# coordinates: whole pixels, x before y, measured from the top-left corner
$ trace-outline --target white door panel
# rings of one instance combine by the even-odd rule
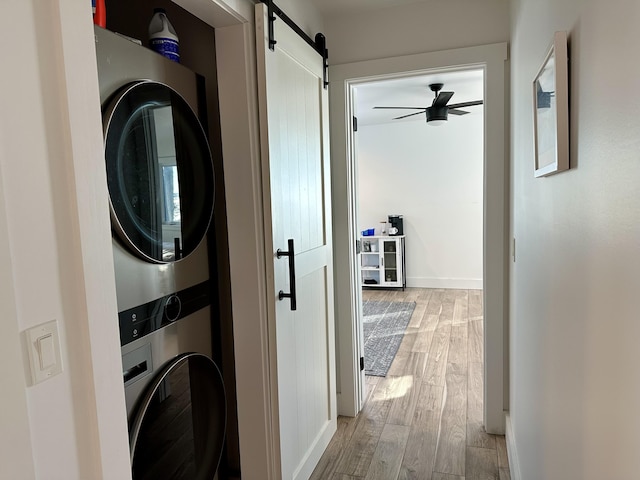
[[[269,275],[270,303],[270,335],[273,340],[271,365],[275,391],[273,416],[279,418],[274,424],[274,440],[279,446],[282,478],[288,480],[308,478],[336,429],[335,356],[331,220],[330,209],[327,91],[323,88],[323,61],[321,56],[279,19],[274,24],[276,43],[274,51],[268,49],[266,6],[259,3],[256,7],[256,23],[258,38],[258,76],[259,84],[261,148],[264,175],[265,227],[268,258],[273,258],[273,276]],[[290,298],[278,299],[278,292],[291,292],[289,257],[276,257],[277,250],[288,251],[288,239],[293,239],[297,309],[292,311]]]

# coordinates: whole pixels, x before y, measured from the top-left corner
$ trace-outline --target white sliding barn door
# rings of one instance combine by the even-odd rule
[[[282,480],[307,480],[336,429],[335,354],[329,154],[328,129],[328,97],[323,85],[323,61],[321,56],[278,18],[274,24],[276,42],[274,51],[269,50],[267,9],[265,5],[257,4],[256,16],[261,149],[265,211],[265,226],[268,261],[274,265],[267,265],[269,285],[269,323],[272,387],[275,391],[273,414],[279,421],[274,422],[275,442],[279,444]],[[294,282],[297,304],[293,311],[293,298],[279,298],[279,292],[291,293]],[[292,265],[288,256],[277,256],[277,250],[289,252],[291,239],[295,253]],[[295,268],[295,279],[291,273],[291,266]]]

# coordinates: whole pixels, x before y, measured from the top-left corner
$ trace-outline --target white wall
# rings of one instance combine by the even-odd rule
[[[637,413],[640,404],[638,287],[640,282],[640,198],[638,194],[640,138],[638,124],[640,63],[638,59],[640,3],[621,0],[604,2],[577,0],[516,0],[512,2],[512,221],[516,242],[516,263],[512,265],[511,300],[511,411],[512,437],[519,461],[520,479],[611,480],[638,478],[640,470],[640,417]],[[556,29],[568,31],[570,39],[571,170],[540,180],[533,177],[532,81]]]
[[[509,4],[507,0],[433,0],[429,2],[424,2],[348,15],[330,16],[325,22],[330,65],[334,65],[359,61],[443,50],[469,46],[503,42],[509,38]]]
[[[324,33],[324,22],[322,17],[315,6],[310,1],[290,0],[280,0],[274,3],[304,31],[310,38],[315,39],[316,33]]]
[[[3,383],[3,412],[16,415],[9,425],[17,428],[0,429],[2,478],[40,478],[63,479],[98,478],[127,478],[129,474],[126,419],[120,362],[115,291],[97,83],[90,8],[85,2],[23,2],[12,2],[3,10],[0,39],[8,48],[2,61],[7,72],[0,80],[1,121],[0,163],[1,177],[3,254],[11,258],[2,265],[3,318],[1,322],[3,341],[13,343],[12,356],[3,351],[2,366],[11,372],[10,383]],[[23,330],[56,318],[60,335],[63,372],[40,384],[28,386],[27,358],[20,354]],[[71,65],[84,67],[71,71]]]
[[[360,230],[380,227],[380,221],[387,219],[388,214],[402,214],[404,230],[406,236],[407,286],[437,288],[482,288],[482,239],[483,219],[482,215],[483,161],[483,107],[474,107],[474,112],[464,116],[450,118],[447,124],[440,127],[429,126],[422,120],[361,127],[358,131],[359,218]]]

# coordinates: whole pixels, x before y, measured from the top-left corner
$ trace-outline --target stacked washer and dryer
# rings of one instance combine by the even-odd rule
[[[211,155],[204,131],[196,114],[199,104],[199,77],[186,68],[107,30],[96,27],[96,46],[105,142],[105,155],[114,239],[113,248],[123,367],[123,378],[129,425],[133,479],[213,479],[223,450],[226,417],[224,387],[220,371],[212,360],[211,294],[206,236],[208,232],[213,210],[214,181]]]

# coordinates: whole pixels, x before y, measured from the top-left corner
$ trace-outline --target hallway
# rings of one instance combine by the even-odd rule
[[[338,417],[338,430],[311,476],[311,480],[410,480],[510,480],[504,436],[487,435],[482,426],[483,356],[482,291],[409,288],[403,291],[364,289],[363,300],[416,301],[416,306],[397,354],[386,377],[366,377],[367,391],[365,406],[357,418]]]

